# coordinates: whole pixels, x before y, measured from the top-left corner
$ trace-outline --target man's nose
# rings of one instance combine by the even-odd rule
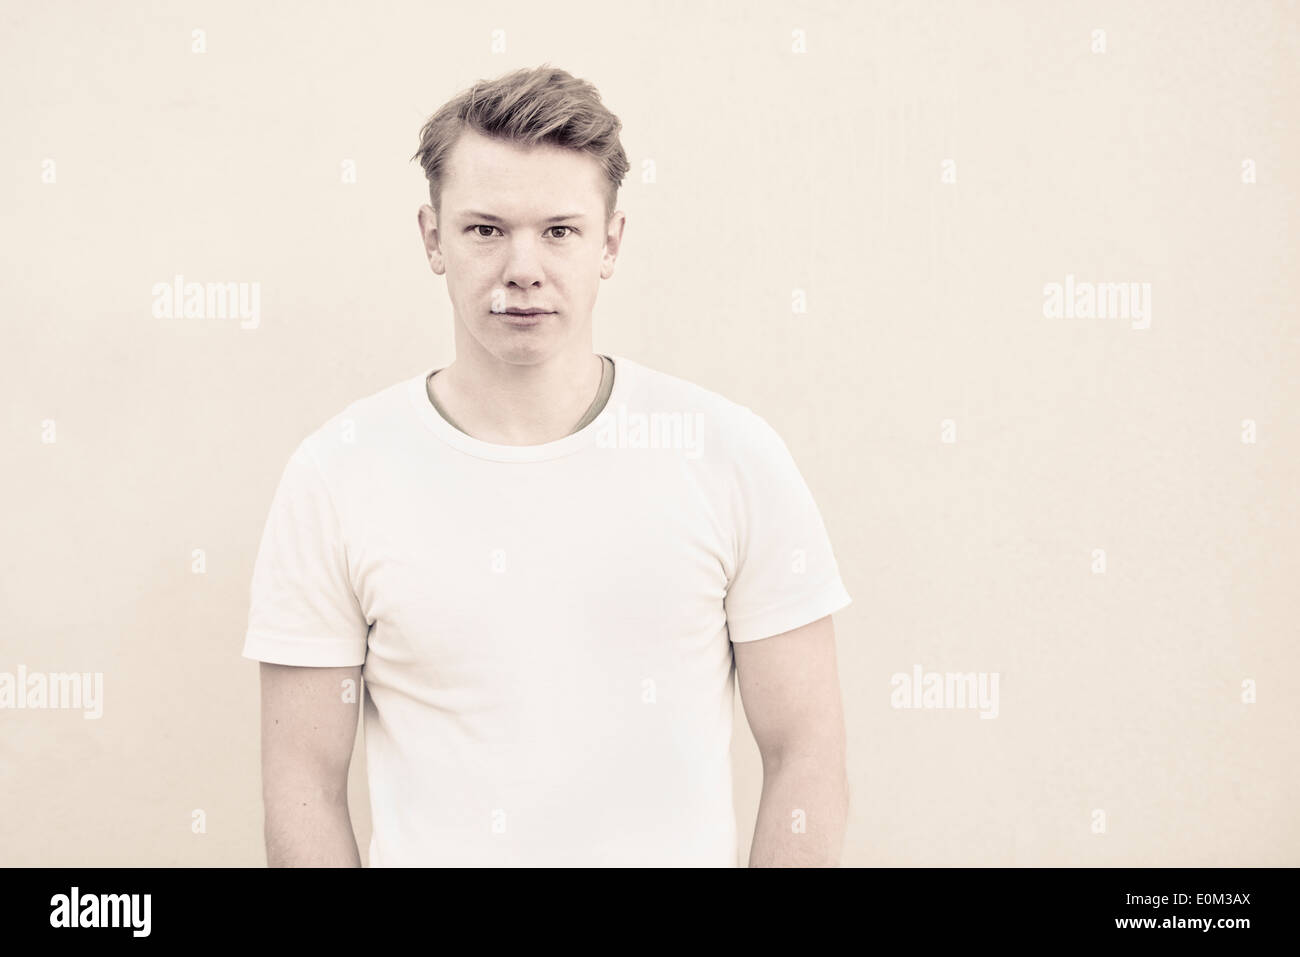
[[[503,281],[507,285],[513,283],[522,287],[528,286],[542,279],[541,256],[535,240],[523,237],[514,239],[510,244],[507,261],[504,268]]]

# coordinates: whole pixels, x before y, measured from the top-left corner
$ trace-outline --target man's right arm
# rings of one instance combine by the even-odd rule
[[[339,667],[292,666],[261,662],[262,773],[267,866],[361,867],[360,858],[349,815],[347,796],[348,770],[357,732],[361,666]]]

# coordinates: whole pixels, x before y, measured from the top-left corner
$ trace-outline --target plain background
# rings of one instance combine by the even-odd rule
[[[595,347],[696,382],[754,409],[783,435],[821,507],[853,605],[836,616],[853,798],[844,865],[1300,865],[1297,608],[1297,217],[1298,13],[1295,2],[861,3],[430,4],[23,3],[0,12],[5,230],[0,235],[6,407],[0,670],[103,672],[104,717],[54,710],[0,711],[0,844],[6,865],[261,865],[258,665],[241,657],[252,563],[276,481],[296,442],[348,403],[453,357],[450,301],[420,249],[415,216],[428,191],[413,154],[423,119],[472,81],[547,61],[595,83],[622,123],[631,169],[619,199],[629,218],[621,260],[596,303]],[[998,672],[1000,714],[892,708],[890,676],[917,666],[937,672]],[[261,322],[153,318],[151,288],[179,273],[194,282],[261,282]],[[1043,286],[1079,281],[1152,283],[1151,328],[1116,319],[1045,319]],[[747,859],[762,773],[738,700],[734,754],[742,863]],[[363,752],[351,773],[353,817],[363,858],[370,838]]]

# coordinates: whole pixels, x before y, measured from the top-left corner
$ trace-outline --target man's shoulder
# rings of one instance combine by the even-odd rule
[[[299,445],[323,468],[371,454],[402,436],[409,427],[411,419],[409,392],[414,378],[409,376],[350,401],[308,432]]]
[[[633,391],[637,402],[665,410],[698,411],[714,417],[721,422],[734,423],[746,420],[756,415],[750,408],[694,381],[627,359],[627,363],[631,365],[636,387]]]
[[[710,458],[734,461],[746,457],[775,434],[767,422],[751,408],[695,381],[627,360],[633,367],[634,388],[628,390],[627,412],[646,412],[651,418],[657,414],[670,417],[679,413],[693,416],[698,422],[698,430],[713,449]]]

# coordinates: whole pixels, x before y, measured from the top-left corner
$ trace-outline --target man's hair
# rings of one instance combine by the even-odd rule
[[[617,192],[630,166],[619,139],[621,121],[602,104],[595,86],[547,63],[532,69],[521,69],[492,80],[481,80],[449,101],[427,120],[420,133],[420,146],[411,159],[418,158],[428,180],[431,204],[440,219],[441,189],[449,154],[465,129],[472,129],[483,135],[527,146],[546,144],[588,153],[598,159],[606,179],[605,206],[606,224],[612,216],[617,202]]]

